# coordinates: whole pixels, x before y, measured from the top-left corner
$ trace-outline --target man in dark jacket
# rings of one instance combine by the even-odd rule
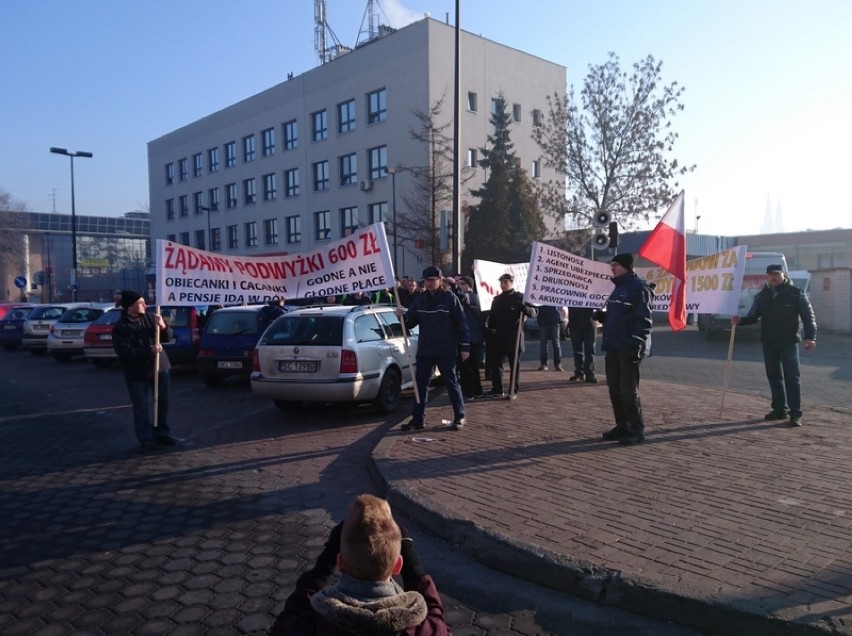
[[[441,272],[437,267],[429,266],[423,272],[425,290],[416,296],[407,310],[399,306],[396,311],[397,316],[404,320],[408,330],[419,325],[415,380],[417,385],[420,401],[413,404],[411,421],[401,426],[402,431],[423,429],[425,425],[425,410],[427,402],[429,382],[435,366],[439,369],[454,410],[454,419],[451,426],[456,431],[466,424],[464,403],[456,372],[456,361],[457,357],[463,362],[469,358],[470,344],[468,322],[458,298],[454,293],[443,289]]]
[[[145,299],[134,291],[122,291],[120,301],[122,312],[112,332],[113,347],[123,367],[125,379],[132,405],[135,433],[143,451],[155,450],[157,446],[173,446],[177,441],[169,435],[170,431],[167,419],[170,386],[169,361],[161,346],[156,340],[158,329],[160,333],[160,343],[172,340],[172,331],[159,314],[147,314]],[[153,391],[155,361],[159,356],[157,426],[155,430],[150,416],[149,397]]]
[[[553,355],[554,369],[560,372],[564,370],[561,364],[562,353],[561,348],[561,329],[562,315],[559,307],[547,305],[543,305],[537,308],[537,317],[539,332],[539,346],[540,362],[539,371],[548,371],[548,345],[550,341]]]
[[[478,295],[474,292],[474,281],[470,276],[459,277],[456,292],[461,302],[468,324],[470,339],[470,354],[468,358],[459,364],[460,384],[465,400],[483,396],[479,367],[479,362],[482,356],[482,348],[484,344],[484,326],[482,319]]]
[[[597,383],[594,360],[595,353],[596,327],[593,321],[594,309],[582,307],[569,307],[568,312],[568,330],[572,345],[574,362],[574,372],[568,381],[577,382]]]
[[[493,346],[493,357],[490,356],[492,388],[489,395],[496,397],[503,396],[503,360],[508,359],[510,374],[513,378],[514,386],[510,386],[509,397],[514,398],[519,391],[519,373],[520,353],[526,349],[522,332],[518,343],[518,330],[525,316],[536,316],[536,310],[531,306],[524,303],[523,294],[513,289],[514,277],[507,273],[499,277],[501,293],[493,299],[487,323],[487,328],[493,337],[489,342],[489,346]]]
[[[650,354],[652,321],[651,306],[653,295],[651,287],[633,272],[633,256],[627,252],[615,256],[611,262],[612,278],[615,288],[606,303],[606,311],[597,313],[595,317],[603,323],[602,349],[606,352],[605,359],[606,378],[616,424],[614,428],[604,433],[602,438],[625,444],[635,444],[644,441],[644,424],[638,390],[640,378],[639,366],[642,358]]]
[[[300,576],[295,590],[286,600],[284,609],[268,632],[272,636],[340,636],[358,634],[375,634],[417,636],[449,636],[450,631],[444,619],[442,602],[432,579],[425,571],[414,548],[414,543],[394,521],[388,502],[364,493],[355,499],[344,521],[333,529],[314,567]],[[340,573],[339,579],[330,584],[336,566]],[[403,587],[394,580],[394,575],[401,575]]]
[[[800,322],[804,325],[804,346],[806,350],[814,349],[817,328],[813,309],[805,292],[795,286],[786,278],[783,268],[779,263],[767,266],[767,285],[758,292],[749,311],[744,317],[732,316],[731,324],[753,324],[759,320],[761,324],[761,335],[766,373],[771,389],[771,411],[763,418],[768,421],[785,419],[789,415],[789,423],[794,426],[801,426],[801,390],[799,360]]]

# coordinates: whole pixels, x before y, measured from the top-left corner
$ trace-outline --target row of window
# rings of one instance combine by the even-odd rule
[[[467,97],[467,110],[471,112],[478,112],[478,94],[475,92],[468,92]],[[512,120],[518,124],[522,121],[522,105],[515,102],[512,106]],[[533,127],[540,127],[542,124],[542,112],[538,109],[532,111]],[[495,114],[498,98],[492,98],[491,103],[491,113]]]
[[[313,213],[314,222],[313,235],[315,241],[326,241],[332,239],[332,214],[330,209]],[[194,247],[205,250],[220,251],[222,247],[222,227],[210,228],[209,247],[207,248],[206,229],[194,230]],[[340,237],[346,236],[358,229],[360,225],[357,206],[350,206],[339,209]],[[284,218],[285,226],[285,240],[287,244],[301,243],[302,237],[302,215],[292,215]],[[278,218],[270,218],[262,221],[264,245],[274,246],[279,244]],[[387,223],[388,217],[388,203],[384,201],[367,205],[368,218],[367,225],[380,222]],[[258,246],[258,222],[252,221],[243,224],[243,245],[249,248]],[[225,227],[228,249],[236,249],[240,247],[240,224],[232,224]],[[168,240],[190,246],[191,231],[184,231],[179,234],[167,234]]]
[[[165,164],[165,180],[167,185],[187,181],[190,177],[190,167],[194,178],[204,175],[204,153],[199,152],[192,155],[191,159],[185,158]],[[375,124],[387,119],[387,100],[386,89],[382,88],[366,95],[366,124]],[[352,98],[338,104],[336,108],[337,122],[336,130],[339,134],[354,131],[357,125],[356,100]],[[327,111],[323,109],[310,114],[310,141],[317,142],[327,139],[329,132]],[[285,151],[297,148],[299,143],[299,129],[297,120],[293,119],[283,123],[281,127],[282,146]],[[276,149],[276,128],[272,127],[260,131],[262,157],[274,156]],[[241,138],[242,159],[245,164],[254,161],[256,157],[255,135],[251,134]],[[225,168],[235,167],[237,160],[237,141],[229,141],[222,146]],[[211,174],[219,172],[220,166],[220,148],[216,146],[207,150],[207,171]]]

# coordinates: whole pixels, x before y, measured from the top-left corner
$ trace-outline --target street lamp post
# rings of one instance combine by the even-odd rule
[[[391,174],[392,178],[392,212],[393,234],[393,264],[395,272],[398,276],[399,272],[397,271],[398,265],[398,230],[396,212],[396,196],[395,179],[399,168],[387,168],[387,172]]]
[[[213,247],[211,224],[210,214],[211,212],[211,208],[206,206],[198,206],[198,210],[206,212],[207,216],[207,227],[208,231],[207,236],[207,245],[204,247],[209,251],[213,251]]]
[[[72,282],[72,299],[76,302],[78,298],[78,270],[77,251],[76,228],[75,194],[74,175],[74,157],[89,158],[93,158],[92,152],[80,151],[71,154],[66,148],[51,147],[49,152],[70,157],[71,175],[71,197],[72,201],[71,214],[72,244],[72,268],[74,279]]]

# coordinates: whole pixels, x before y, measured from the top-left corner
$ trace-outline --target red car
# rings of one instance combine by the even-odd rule
[[[84,354],[97,368],[106,368],[112,365],[117,359],[112,342],[112,331],[121,315],[121,308],[112,308],[97,318],[86,330],[84,337]]]

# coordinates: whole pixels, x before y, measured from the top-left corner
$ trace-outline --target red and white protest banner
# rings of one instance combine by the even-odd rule
[[[484,260],[475,259],[473,265],[476,288],[481,311],[489,311],[494,297],[501,293],[499,278],[502,274],[511,274],[514,278],[514,288],[519,291],[525,288],[529,263],[520,263],[506,264]]]
[[[394,272],[383,223],[376,223],[310,252],[271,256],[231,256],[200,250],[165,240],[157,240],[157,304],[170,306],[219,304],[224,305],[260,303],[279,297],[287,299],[321,297],[379,290],[394,287]]]

